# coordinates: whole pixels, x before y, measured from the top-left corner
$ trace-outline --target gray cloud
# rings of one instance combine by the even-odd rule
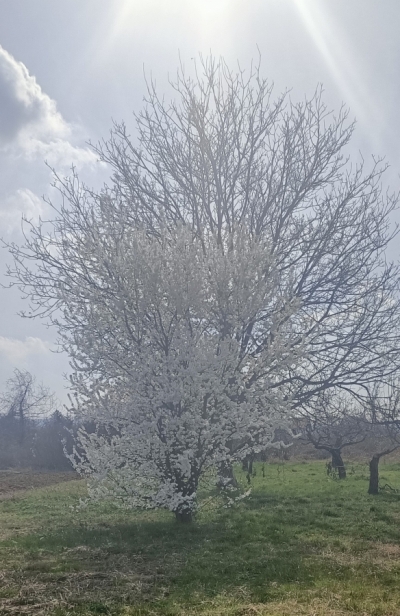
[[[0,47],[0,140],[3,145],[11,142],[26,132],[46,140],[57,137],[67,137],[70,132],[68,125],[57,110],[55,102],[43,92],[33,76],[30,75],[24,64],[15,60],[7,51]]]
[[[31,165],[35,159],[42,164],[44,160],[59,170],[69,168],[72,164],[78,167],[92,166],[96,161],[96,157],[90,149],[75,144],[83,141],[82,129],[77,125],[70,124],[65,120],[57,109],[56,102],[45,93],[23,63],[17,61],[13,56],[0,46],[0,153],[5,155],[7,163],[17,160],[20,168],[21,156]]]

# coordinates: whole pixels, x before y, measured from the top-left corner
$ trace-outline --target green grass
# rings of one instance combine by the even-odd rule
[[[58,616],[100,614],[135,616],[165,615],[284,616],[301,615],[336,616],[347,614],[370,616],[400,615],[400,494],[384,493],[374,497],[367,494],[367,467],[358,465],[351,469],[347,481],[328,479],[323,462],[303,464],[265,465],[265,479],[261,464],[257,465],[251,497],[233,509],[218,509],[209,504],[200,512],[192,525],[179,525],[168,512],[126,512],[109,505],[92,505],[77,513],[72,509],[86,489],[81,482],[70,482],[42,489],[0,503],[0,614],[53,614]],[[381,483],[400,487],[400,465],[382,466]]]

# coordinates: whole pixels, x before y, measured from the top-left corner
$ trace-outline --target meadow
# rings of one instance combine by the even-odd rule
[[[193,524],[181,525],[166,511],[123,511],[110,504],[92,504],[77,513],[75,506],[86,490],[82,481],[69,481],[14,494],[0,503],[0,614],[50,614],[59,616],[103,614],[133,616],[219,615],[224,616],[337,616],[341,615],[392,616],[400,614],[400,494],[388,488],[375,497],[367,495],[367,465],[356,464],[348,467],[348,479],[341,481],[326,475],[325,462],[257,464],[250,497],[231,509],[218,508],[208,500]],[[381,470],[381,483],[400,488],[400,464],[385,464]]]

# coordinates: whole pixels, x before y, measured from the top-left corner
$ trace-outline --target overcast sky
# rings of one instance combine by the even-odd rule
[[[23,212],[34,220],[47,211],[41,195],[51,195],[51,175],[44,161],[65,174],[73,163],[88,182],[97,183],[104,173],[86,143],[107,136],[112,119],[131,121],[132,111],[140,108],[144,90],[143,69],[156,78],[159,89],[168,91],[168,75],[174,74],[180,56],[187,67],[199,53],[221,55],[232,65],[238,61],[244,68],[261,53],[263,74],[274,81],[277,93],[290,87],[295,97],[310,95],[321,82],[324,86],[326,103],[335,110],[344,102],[358,122],[352,149],[356,157],[360,149],[367,160],[373,155],[386,156],[391,166],[386,180],[394,190],[399,188],[400,154],[400,0],[0,0],[0,235],[7,240],[21,241],[20,220]],[[27,307],[16,290],[2,289],[0,293],[1,308],[0,331],[0,389],[16,367],[29,370],[66,401],[63,373],[68,372],[68,359],[62,355],[53,353],[55,334],[39,322],[21,319],[16,312]],[[3,250],[0,256],[0,280],[4,281],[7,253]],[[393,245],[390,257],[398,259],[400,249]]]

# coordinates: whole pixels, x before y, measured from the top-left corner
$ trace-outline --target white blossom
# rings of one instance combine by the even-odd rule
[[[80,445],[84,453],[75,457],[77,470],[91,474],[91,497],[108,497],[131,506],[164,507],[176,512],[195,511],[199,480],[212,466],[227,460],[231,463],[251,451],[261,450],[272,442],[276,428],[286,425],[290,406],[288,391],[283,387],[273,387],[274,380],[295,365],[303,350],[298,338],[291,333],[290,322],[298,306],[289,303],[278,285],[269,245],[252,238],[242,229],[225,236],[221,245],[213,235],[197,239],[185,226],[156,238],[148,237],[145,232],[129,229],[118,235],[118,242],[108,239],[91,244],[90,252],[97,283],[78,290],[60,286],[61,297],[68,293],[68,312],[76,325],[64,334],[64,342],[75,361],[76,372],[72,379],[78,395],[79,410],[86,421],[93,420],[97,427],[96,432],[80,431]],[[251,323],[254,333],[251,339],[245,337]],[[100,239],[94,222],[90,234]],[[82,251],[88,251],[87,244],[81,240]],[[261,350],[259,340],[266,341]]]

